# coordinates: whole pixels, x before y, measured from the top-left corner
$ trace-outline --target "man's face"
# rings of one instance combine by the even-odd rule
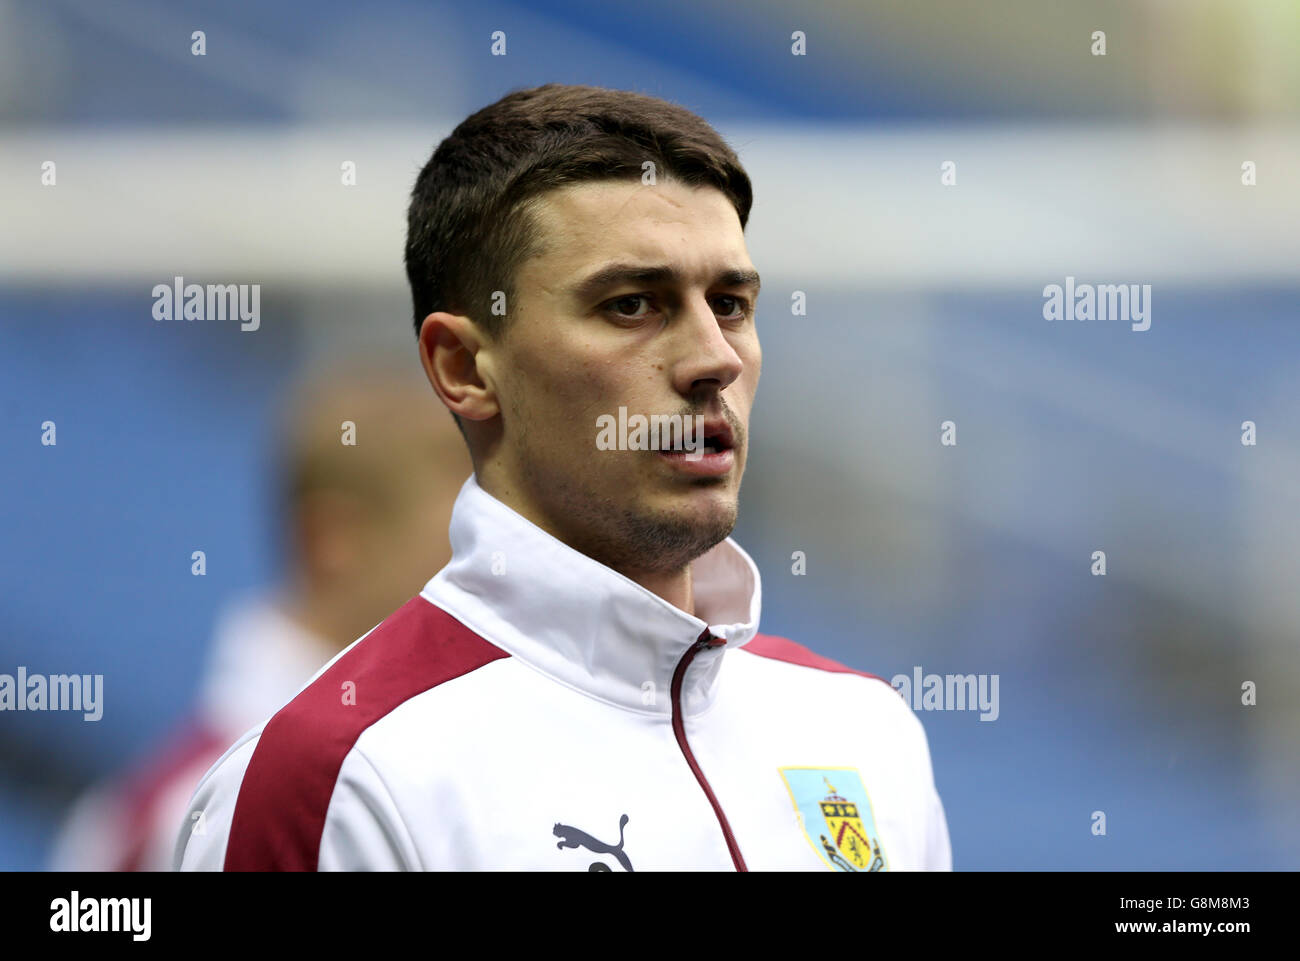
[[[554,190],[541,198],[537,216],[547,250],[521,267],[505,334],[479,361],[489,363],[501,408],[501,440],[496,455],[508,503],[569,545],[620,571],[677,571],[732,532],[736,519],[740,484],[746,462],[748,422],[760,372],[761,351],[754,320],[758,283],[735,208],[719,190],[662,180],[652,187],[631,180],[589,183]],[[723,425],[722,453],[695,458],[652,450],[599,450],[598,417],[618,417],[621,406],[631,415],[703,415],[712,448],[716,426]],[[660,276],[591,278],[615,265],[660,270]]]

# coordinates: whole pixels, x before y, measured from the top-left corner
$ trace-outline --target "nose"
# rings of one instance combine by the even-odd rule
[[[743,360],[727,337],[707,297],[701,295],[683,306],[678,328],[679,332],[678,350],[680,358],[674,368],[674,385],[681,395],[688,397],[710,387],[717,391],[724,390],[740,376],[744,369]]]

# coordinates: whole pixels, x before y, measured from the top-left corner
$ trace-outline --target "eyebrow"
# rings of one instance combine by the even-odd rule
[[[614,263],[601,268],[569,288],[569,293],[578,301],[584,303],[595,298],[603,291],[622,283],[645,284],[683,283],[685,279],[683,272],[671,265],[642,265],[627,263]],[[714,278],[714,286],[752,287],[757,295],[761,282],[758,272],[754,270],[735,268],[724,269]]]

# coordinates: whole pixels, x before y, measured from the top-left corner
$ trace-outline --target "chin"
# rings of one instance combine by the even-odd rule
[[[711,491],[694,491],[690,496],[674,499],[665,505],[665,512],[673,515],[683,523],[698,527],[703,531],[722,532],[718,540],[728,536],[734,528],[738,518],[738,506],[736,498],[729,492],[721,490]]]
[[[641,491],[606,501],[602,519],[598,522],[599,532],[589,539],[588,554],[617,569],[628,568],[669,571],[680,569],[728,537],[735,526],[737,515],[736,497],[725,487],[712,489]]]
[[[667,510],[685,513],[705,513],[724,512],[736,513],[738,496],[730,483],[715,483],[710,484],[698,483],[667,491],[661,491],[644,499],[643,503],[652,504]]]

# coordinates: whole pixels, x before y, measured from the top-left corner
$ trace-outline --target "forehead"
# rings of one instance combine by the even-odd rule
[[[645,185],[637,181],[604,181],[570,185],[550,191],[538,198],[534,215],[543,240],[543,252],[524,265],[520,278],[529,286],[540,285],[548,290],[590,268],[593,264],[614,261],[658,263],[670,260],[705,274],[719,266],[750,266],[738,214],[726,195],[712,186],[692,187],[661,178],[656,185]]]

